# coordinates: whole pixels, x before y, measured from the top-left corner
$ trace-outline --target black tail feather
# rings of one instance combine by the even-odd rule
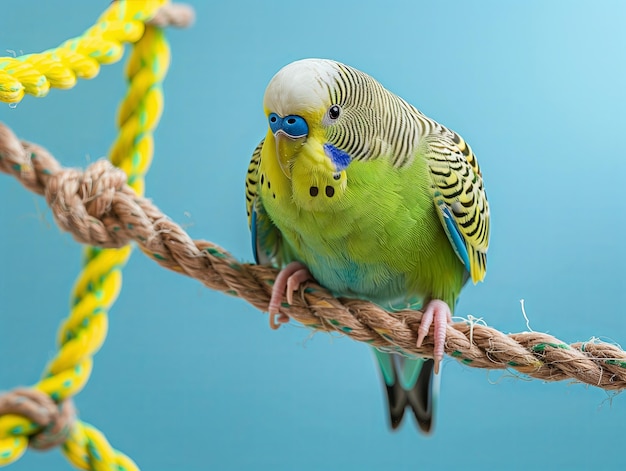
[[[428,358],[423,365],[415,385],[412,389],[406,392],[407,399],[417,422],[421,430],[425,433],[429,433],[432,431],[433,419],[433,410],[432,383],[434,375],[434,360]]]
[[[406,391],[401,386],[399,381],[397,381],[391,386],[386,386],[388,405],[388,409],[391,428],[394,430],[398,428],[403,420],[405,409],[408,404],[408,399]]]
[[[386,385],[389,417],[391,427],[394,431],[400,426],[403,420],[405,411],[408,407],[411,409],[421,431],[425,433],[431,433],[433,424],[433,410],[432,383],[434,375],[434,360],[428,359],[424,363],[417,379],[415,386],[409,390],[405,390],[398,379],[398,375],[396,370],[396,381],[391,385]]]

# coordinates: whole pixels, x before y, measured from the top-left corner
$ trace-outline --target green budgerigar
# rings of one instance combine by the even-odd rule
[[[424,311],[416,342],[419,347],[432,328],[435,358],[423,359],[385,351],[375,351],[387,392],[391,427],[397,429],[408,407],[413,412],[423,432],[431,431],[439,381],[439,365],[443,357],[446,329],[462,287],[470,277],[474,283],[484,279],[489,235],[489,209],[479,166],[471,149],[459,135],[429,118],[368,75],[353,68],[331,60],[305,59],[287,65],[272,78],[265,92],[264,107],[268,122],[267,135],[253,153],[246,182],[247,207],[256,262],[281,267],[269,304],[270,322],[274,328],[290,319],[280,310],[284,294],[289,303],[301,283],[312,278],[335,295],[369,300],[388,310],[419,309]]]

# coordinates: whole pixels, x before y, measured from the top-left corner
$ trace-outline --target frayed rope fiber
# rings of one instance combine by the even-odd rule
[[[81,243],[111,248],[120,247],[134,240],[144,253],[166,268],[194,278],[210,288],[243,298],[263,312],[268,305],[273,282],[278,272],[274,268],[241,263],[221,247],[206,241],[192,240],[184,230],[166,216],[148,199],[137,196],[126,184],[126,175],[105,160],[96,161],[84,171],[62,168],[50,153],[40,146],[27,142],[20,142],[8,128],[0,123],[0,170],[15,177],[29,190],[44,195],[58,225]],[[511,369],[532,377],[547,381],[574,380],[608,390],[620,390],[626,387],[626,352],[614,345],[597,341],[581,342],[570,345],[550,335],[538,332],[504,334],[491,327],[472,322],[460,322],[448,326],[445,347],[446,353],[466,365],[478,368]],[[416,347],[417,333],[422,313],[410,310],[389,313],[368,302],[346,298],[336,299],[320,286],[309,282],[300,291],[292,305],[284,304],[280,311],[310,328],[328,332],[337,332],[373,346],[418,355],[433,355],[432,336],[428,336],[420,348]]]

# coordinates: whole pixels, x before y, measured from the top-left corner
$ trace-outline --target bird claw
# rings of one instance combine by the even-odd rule
[[[311,274],[306,266],[300,262],[295,261],[290,263],[281,270],[275,280],[272,290],[269,306],[268,308],[270,327],[274,330],[278,329],[282,324],[289,322],[289,318],[285,313],[279,313],[283,296],[286,292],[286,299],[289,304],[293,304],[293,293],[298,290],[301,284],[306,281],[313,279]]]
[[[270,311],[269,315],[269,319],[270,327],[272,330],[276,330],[283,324],[288,323],[290,319],[286,314],[280,313],[271,313]]]
[[[434,332],[433,336],[434,344],[434,348],[433,355],[435,364],[434,367],[435,374],[438,374],[441,361],[443,360],[447,324],[451,322],[451,310],[447,303],[441,300],[433,299],[427,305],[422,318],[418,332],[417,347],[421,347],[424,339],[428,333],[431,325],[434,321]]]

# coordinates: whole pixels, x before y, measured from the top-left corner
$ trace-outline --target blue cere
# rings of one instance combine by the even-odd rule
[[[271,113],[268,118],[270,128],[274,134],[281,130],[290,137],[294,138],[305,137],[308,133],[308,126],[304,118],[296,115],[290,115],[283,118],[275,113]]]

